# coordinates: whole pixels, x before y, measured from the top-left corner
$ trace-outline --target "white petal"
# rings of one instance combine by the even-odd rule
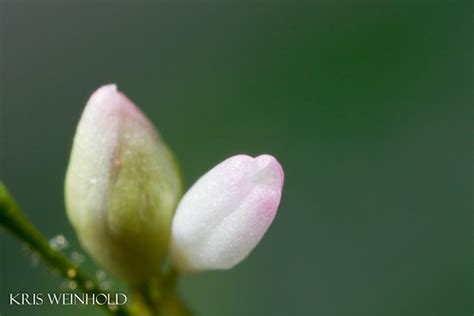
[[[244,155],[239,155],[230,158],[216,166],[197,181],[184,196],[179,205],[173,221],[172,232],[172,252],[173,260],[180,270],[191,271],[210,269],[229,269],[244,259],[259,242],[271,223],[275,215],[279,204],[284,177],[282,168],[276,159],[269,155],[262,155],[255,158]]]

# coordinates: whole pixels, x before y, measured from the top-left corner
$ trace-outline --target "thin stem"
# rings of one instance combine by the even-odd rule
[[[52,269],[57,271],[64,277],[72,281],[76,282],[78,288],[85,293],[94,294],[105,293],[93,278],[89,276],[76,265],[72,263],[64,255],[50,247],[46,238],[34,226],[20,209],[15,201],[8,191],[4,184],[0,181],[0,226],[2,226],[14,236],[28,245],[30,249],[38,253],[42,258]],[[102,305],[109,313],[116,315],[127,316],[131,314],[123,306],[110,305],[112,306]]]
[[[162,315],[170,315],[191,316],[192,312],[191,311],[178,294],[177,288],[178,284],[179,277],[179,273],[172,264],[164,275],[163,281],[161,286],[163,294]]]
[[[177,292],[177,283],[179,275],[173,267],[169,267],[159,278],[152,278],[146,282],[131,287],[131,292],[133,296],[134,305],[132,307],[133,314],[144,316],[189,316],[193,314],[185,304]]]

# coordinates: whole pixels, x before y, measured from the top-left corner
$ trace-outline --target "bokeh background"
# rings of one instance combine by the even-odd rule
[[[226,272],[212,272],[186,277],[181,284],[181,291],[198,315],[473,315],[473,179],[472,166],[473,80],[473,1],[220,1],[0,1],[0,34],[1,176],[32,221],[49,238],[63,233],[70,242],[67,254],[80,249],[64,211],[63,181],[75,128],[87,98],[100,85],[113,82],[144,110],[176,153],[188,187],[207,170],[230,155],[270,153],[279,158],[287,174],[281,207],[271,229],[250,257],[234,269]],[[8,292],[60,292],[62,280],[41,265],[34,268],[30,257],[15,239],[1,231],[0,315],[104,315],[98,308],[61,306],[8,307]],[[83,267],[94,273],[98,268],[88,258]],[[119,290],[123,285],[112,279],[113,286]]]

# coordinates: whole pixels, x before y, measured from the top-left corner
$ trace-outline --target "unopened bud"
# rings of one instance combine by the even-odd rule
[[[90,98],[85,108],[77,128],[65,181],[65,197],[68,216],[84,248],[102,265],[113,273],[131,282],[137,282],[159,273],[162,260],[168,247],[171,222],[174,210],[182,193],[182,186],[179,173],[173,155],[144,114],[114,85],[107,85],[98,89]]]

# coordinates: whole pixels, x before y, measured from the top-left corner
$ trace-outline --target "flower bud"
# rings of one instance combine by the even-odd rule
[[[95,260],[116,275],[130,282],[139,282],[159,273],[160,267],[168,246],[172,216],[182,192],[182,186],[179,173],[173,155],[144,114],[114,85],[107,85],[98,89],[89,99],[77,127],[65,181],[65,198],[67,214],[84,248],[92,255]]]
[[[274,157],[267,155],[262,155],[255,158],[244,155],[237,155],[226,160],[209,171],[196,182],[183,197],[178,206],[172,226],[171,249],[173,260],[178,269],[182,271],[195,271],[211,269],[227,269],[231,268],[244,259],[259,242],[270,225],[276,213],[280,200],[284,177],[283,169]]]

